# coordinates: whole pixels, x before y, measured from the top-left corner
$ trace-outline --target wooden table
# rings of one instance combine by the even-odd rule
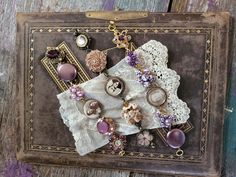
[[[230,11],[232,16],[236,17],[236,0],[176,0],[39,0],[1,0],[0,3],[0,99],[0,153],[0,175],[6,161],[15,158],[17,125],[16,114],[17,116],[16,108],[14,104],[17,87],[16,86],[16,67],[15,63],[18,58],[16,55],[15,47],[16,31],[16,12],[75,12],[93,10],[113,10],[116,8],[123,10],[145,10],[153,12],[194,12],[217,11]],[[236,79],[236,47],[235,26],[232,30],[230,46],[230,58],[232,61],[231,69],[229,77],[229,97],[225,119],[224,160],[223,176],[232,177],[236,176],[236,170],[235,166],[236,160]],[[81,168],[67,168],[40,166],[35,166],[38,176],[67,177],[81,176],[114,177],[141,177],[152,176],[145,174],[140,174],[126,171],[95,169],[91,168],[87,169]]]

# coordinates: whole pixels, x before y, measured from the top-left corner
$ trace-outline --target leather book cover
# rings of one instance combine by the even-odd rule
[[[220,176],[222,152],[222,137],[227,81],[227,72],[228,38],[230,18],[228,12],[182,14],[168,13],[126,12],[89,12],[85,13],[17,13],[17,45],[18,51],[17,55],[18,91],[17,98],[18,102],[19,136],[17,158],[26,162],[33,163],[90,167],[118,169],[136,171],[147,173],[160,173],[168,175],[207,176]],[[108,30],[109,20],[115,20],[119,29],[127,29],[135,45],[140,46],[153,38],[168,47],[168,66],[179,74],[181,78],[178,93],[179,97],[188,104],[191,111],[189,122],[181,127],[186,133],[186,141],[183,147],[184,153],[182,157],[175,156],[175,150],[166,147],[164,142],[165,130],[161,129],[151,130],[155,136],[155,148],[140,147],[136,145],[135,135],[128,136],[128,145],[125,156],[119,156],[105,146],[85,156],[79,156],[75,151],[74,140],[69,130],[63,123],[58,110],[59,104],[56,95],[68,87],[59,87],[55,82],[46,67],[41,62],[45,55],[46,48],[60,46],[64,43],[72,53],[73,61],[78,61],[83,71],[80,82],[84,81],[97,76],[88,70],[84,60],[87,53],[77,48],[73,34],[76,29],[94,39],[91,48],[102,50],[115,46],[112,42],[113,33]],[[108,52],[108,67],[112,66],[125,56],[124,50],[115,49]]]

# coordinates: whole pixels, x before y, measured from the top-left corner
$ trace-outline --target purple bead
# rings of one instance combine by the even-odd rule
[[[47,57],[51,59],[57,58],[59,56],[60,52],[58,50],[54,49],[53,50],[49,50],[46,54]]]
[[[180,148],[185,142],[185,135],[183,131],[179,129],[173,129],[167,133],[167,137],[166,140],[168,145],[173,148]]]
[[[108,133],[109,129],[109,125],[106,121],[102,120],[104,121],[99,121],[97,124],[97,128],[99,132],[99,133],[104,134]]]
[[[119,35],[119,40],[122,41],[124,40],[124,36],[122,34],[120,37]]]
[[[70,91],[73,93],[76,93],[77,89],[73,87],[70,87]]]
[[[165,123],[165,125],[170,126],[172,124],[173,120],[169,118],[164,121]]]
[[[138,60],[137,56],[134,52],[130,51],[132,52],[128,52],[128,54],[126,60],[129,65],[133,67],[137,65],[138,64]]]
[[[74,65],[67,63],[63,64],[59,64],[57,68],[58,75],[60,79],[66,82],[68,82],[74,79],[75,79],[76,75],[77,75],[77,71]]]
[[[76,93],[77,96],[80,96],[82,94],[80,90],[79,89]]]
[[[78,98],[79,97],[83,97],[84,95],[84,94],[80,92],[81,93],[77,93]]]
[[[82,100],[81,99],[81,97],[76,97],[75,99],[78,101]]]

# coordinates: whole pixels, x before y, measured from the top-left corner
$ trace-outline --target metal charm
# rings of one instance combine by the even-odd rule
[[[105,85],[105,89],[106,93],[110,95],[111,96],[115,97],[120,96],[123,92],[125,88],[124,81],[122,80],[118,77],[109,77]]]
[[[76,43],[79,48],[83,50],[85,50],[89,48],[89,45],[91,40],[86,34],[78,33],[80,32],[76,29],[75,33],[74,31],[74,35],[76,38]]]
[[[84,109],[84,113],[88,118],[95,119],[99,118],[102,111],[101,106],[101,105],[98,101],[93,99],[88,99],[90,100],[86,100],[86,101],[83,108]]]

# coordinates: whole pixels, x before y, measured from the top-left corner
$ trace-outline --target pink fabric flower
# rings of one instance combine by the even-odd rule
[[[145,146],[149,146],[151,142],[153,139],[153,135],[150,134],[149,131],[144,131],[140,133],[139,133],[137,137],[137,141],[138,145]]]

